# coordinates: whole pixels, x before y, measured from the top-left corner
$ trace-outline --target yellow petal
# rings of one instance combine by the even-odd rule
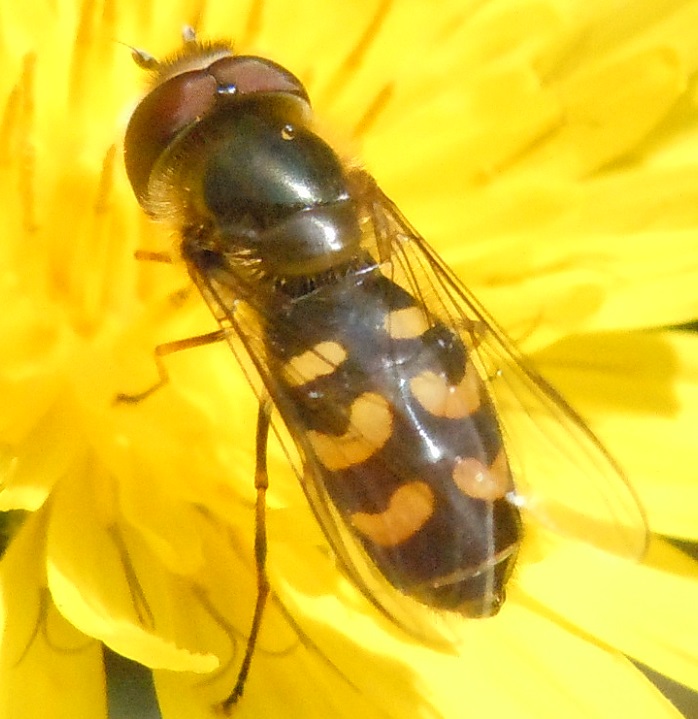
[[[77,463],[84,450],[80,433],[77,429],[74,409],[66,402],[56,401],[43,417],[37,420],[35,425],[20,442],[7,445],[0,450],[0,473],[2,484],[0,495],[0,511],[15,509],[35,510],[41,506],[58,480]]]
[[[65,481],[54,491],[47,540],[47,563],[48,583],[55,603],[65,618],[87,635],[98,638],[120,653],[148,665],[203,672],[213,671],[219,663],[216,657],[190,642],[187,649],[185,626],[182,615],[172,612],[178,598],[182,603],[177,609],[191,618],[204,612],[189,605],[186,590],[144,548],[137,536],[126,527],[110,526],[104,516],[104,499],[97,500],[94,493],[97,476],[93,475],[91,482],[80,481],[82,474],[76,473],[75,477]]]
[[[640,51],[630,56],[596,63],[559,84],[558,94],[562,107],[562,120],[560,129],[539,152],[534,151],[526,163],[537,168],[573,176],[583,176],[629,151],[648,135],[658,124],[685,88],[685,70],[679,56],[669,45]]]
[[[694,609],[698,604],[698,563],[683,556],[680,574],[671,573],[661,566],[673,569],[678,568],[675,549],[659,543],[651,549],[649,560],[654,566],[635,564],[580,546],[566,546],[550,554],[545,561],[520,567],[517,585],[551,610],[566,617],[583,630],[607,644],[668,676],[698,690],[698,618]]]
[[[0,287],[0,300],[5,307],[13,307],[12,312],[3,312],[0,321],[0,335],[3,339],[0,349],[0,391],[3,401],[0,411],[0,442],[11,444],[26,440],[27,435],[49,410],[56,396],[63,388],[60,379],[61,374],[65,371],[72,347],[72,337],[63,324],[63,317],[47,299],[45,303],[30,301],[18,291],[16,277],[13,282],[8,282],[8,287]]]
[[[698,337],[693,333],[658,332],[586,335],[570,339],[537,354],[536,359],[542,372],[582,414],[621,464],[644,504],[652,531],[688,539],[698,539],[698,484],[695,471],[696,438],[695,429],[698,424]]]
[[[53,719],[106,719],[106,702],[103,687],[102,651],[98,642],[77,630],[57,611],[46,588],[43,561],[43,546],[46,514],[39,511],[27,520],[0,563],[0,585],[2,593],[2,637],[0,645],[0,715],[9,719],[27,719],[31,717],[49,717]]]
[[[26,556],[48,558],[49,587],[62,615],[75,626],[157,669],[157,681],[166,717],[208,716],[215,700],[230,691],[254,602],[252,515],[238,510],[251,497],[252,399],[196,358],[173,384],[183,388],[153,399],[152,409],[133,407],[132,417],[110,404],[116,391],[129,391],[113,376],[114,353],[95,346],[133,324],[156,284],[129,260],[132,247],[153,236],[137,219],[114,149],[138,72],[114,37],[160,54],[175,42],[174,14],[190,20],[192,8],[180,3],[120,3],[117,13],[80,3],[42,11],[6,1],[3,14],[11,31],[2,39],[2,98],[10,97],[6,112],[6,170],[0,173],[8,241],[2,246],[13,299],[29,301],[26,324],[5,320],[10,345],[0,383],[14,399],[0,411],[0,428],[9,449],[7,505],[36,508],[52,493],[41,512],[46,547],[39,540],[15,561],[15,574]],[[675,137],[696,135],[688,89],[696,64],[696,2],[657,4],[656,0],[635,0],[610,11],[604,0],[492,0],[485,3],[360,1],[337,9],[310,0],[248,4],[211,2],[202,14],[202,30],[236,35],[241,49],[272,55],[307,80],[316,106],[338,121],[340,133],[363,136],[369,168],[439,247],[448,240],[466,278],[491,296],[506,325],[541,347],[575,330],[645,326],[689,317],[695,269],[695,149]],[[316,528],[306,533],[306,509],[294,530],[269,543],[289,545],[288,553],[270,553],[274,587],[325,657],[311,643],[296,642],[281,610],[272,602],[240,716],[677,716],[626,660],[576,635],[566,618],[558,622],[529,610],[515,590],[500,617],[464,627],[461,656],[446,656],[414,644],[365,609],[365,599],[345,586],[327,556],[323,562],[305,561],[319,550]],[[657,524],[671,520],[686,534],[694,511],[669,506],[669,494],[688,487],[683,433],[676,457],[680,477],[669,490]],[[271,503],[298,500],[288,470],[278,476]],[[6,599],[9,625],[31,630],[31,605],[19,607]],[[150,371],[155,332],[143,335],[142,363]],[[686,667],[659,649],[660,664],[681,677]],[[35,328],[57,324],[46,345],[46,366]],[[663,480],[659,440],[648,472]],[[91,702],[102,677],[85,671]],[[641,637],[646,656],[661,637]],[[34,585],[44,586],[43,569],[36,563]],[[319,564],[329,576],[313,584]],[[65,445],[55,436],[70,426]],[[186,404],[195,408],[186,427]]]

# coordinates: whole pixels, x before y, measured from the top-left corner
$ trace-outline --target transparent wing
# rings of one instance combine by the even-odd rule
[[[241,285],[245,280],[232,274],[226,277],[220,271],[215,278],[190,265],[189,272],[214,315],[222,327],[229,330],[229,344],[260,402],[270,396],[283,420],[276,413],[272,418],[272,427],[302,487],[314,514],[346,575],[374,606],[392,622],[421,641],[448,651],[456,641],[453,628],[445,617],[436,617],[434,611],[400,593],[386,580],[367,555],[329,495],[322,478],[326,473],[317,457],[315,449],[308,440],[307,424],[296,418],[299,410],[278,375],[278,365],[283,360],[286,348],[293,346],[297,338],[307,336],[310,327],[287,319],[281,322],[264,315],[256,305],[251,287]],[[322,426],[346,425],[348,434],[370,449],[376,440],[354,424],[346,409],[349,403],[340,382],[317,408],[317,418]],[[394,474],[398,477],[405,471],[399,457],[382,468],[386,475]],[[316,352],[317,364],[309,363],[307,367],[327,365],[328,370],[336,368],[332,357]],[[300,384],[307,379],[301,366],[291,369],[291,381]],[[275,342],[269,344],[269,323],[274,324]],[[338,445],[336,449],[337,456],[354,450]],[[386,310],[377,305],[376,312],[385,314]],[[383,352],[390,353],[390,347],[387,340]],[[363,483],[363,491],[371,491],[371,486]],[[297,451],[289,448],[289,441],[293,442]],[[377,297],[378,304],[388,298]],[[375,408],[380,411],[380,402]]]
[[[642,557],[648,532],[642,509],[619,467],[584,423],[557,392],[529,367],[488,315],[368,177],[361,173],[367,256],[377,261],[389,288],[400,287],[423,308],[426,321],[438,322],[459,336],[496,409],[516,487],[510,498],[529,518],[557,532],[622,556]],[[203,268],[189,266],[190,273],[222,327],[229,329],[231,346],[259,398],[271,396],[299,453],[300,461],[292,460],[298,454],[288,449],[287,433],[273,423],[316,517],[345,572],[367,598],[391,620],[421,640],[446,646],[452,641],[451,628],[427,608],[396,591],[372,562],[356,537],[345,514],[332,501],[327,486],[327,464],[319,460],[317,445],[308,440],[312,427],[288,386],[304,384],[310,376],[336,373],[341,363],[326,335],[312,339],[315,324],[328,326],[325,317],[322,321],[285,311],[282,298],[273,316],[266,314],[269,302],[258,302],[260,289],[251,273],[249,281],[241,274],[218,269],[214,277]],[[318,393],[313,412],[319,428],[345,426],[344,435],[352,440],[330,448],[335,457],[359,451],[364,444],[369,457],[377,445],[376,435],[350,413],[357,386],[348,380],[332,384],[331,391]],[[371,324],[365,313],[374,310],[377,318],[386,318],[393,307],[393,298],[379,294],[366,302],[358,301],[358,333]],[[374,472],[396,486],[409,476],[409,467],[403,466],[399,450]],[[387,332],[373,354],[384,356],[395,370],[394,387],[403,382],[396,350]],[[379,417],[387,395],[372,396],[364,391],[365,402],[376,402],[367,414]],[[299,364],[287,362],[299,340],[311,356]],[[360,477],[358,468],[354,492],[379,492],[381,481],[374,488]],[[324,302],[318,303],[325,315],[338,299],[330,283]],[[282,370],[296,375],[281,381]],[[354,297],[350,292],[345,300],[352,304]]]
[[[647,546],[648,531],[644,511],[621,469],[581,418],[555,389],[531,368],[477,301],[404,218],[396,206],[374,184],[369,209],[380,254],[390,264],[396,282],[403,284],[448,326],[458,331],[469,350],[496,408],[516,486],[516,492],[512,499],[529,517],[560,534],[582,541],[621,556],[641,559]]]

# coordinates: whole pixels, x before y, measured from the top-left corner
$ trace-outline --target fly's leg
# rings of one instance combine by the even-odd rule
[[[229,329],[221,328],[221,329],[202,335],[182,339],[158,345],[154,351],[154,359],[159,378],[157,382],[142,392],[136,394],[118,393],[114,399],[114,403],[136,403],[141,402],[168,383],[169,377],[163,358],[173,353],[192,348],[206,345],[225,340],[230,333]]]
[[[271,400],[267,397],[260,401],[257,421],[256,448],[255,487],[257,493],[255,509],[255,561],[257,577],[257,595],[251,628],[244,655],[233,690],[220,706],[226,714],[243,694],[245,682],[248,676],[259,632],[261,627],[264,609],[270,591],[270,587],[266,571],[267,542],[266,533],[266,493],[268,486],[267,461],[267,442],[270,425],[270,416],[272,407]]]
[[[221,341],[227,338],[228,330],[220,329],[206,334],[165,343],[157,346],[154,351],[154,358],[159,380],[142,392],[133,394],[125,393],[120,393],[115,396],[114,403],[129,403],[133,404],[143,401],[169,382],[169,375],[162,359],[166,356],[180,351]],[[144,250],[135,250],[134,258],[140,261],[168,264],[174,264],[174,260],[171,254],[167,252]],[[176,299],[186,298],[189,293],[188,289],[175,294]]]

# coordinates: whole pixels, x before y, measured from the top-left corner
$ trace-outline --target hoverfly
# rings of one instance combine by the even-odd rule
[[[125,167],[138,202],[153,218],[174,221],[179,231],[181,255],[191,277],[222,328],[215,335],[163,345],[156,355],[211,340],[228,339],[249,373],[258,375],[256,552],[259,590],[247,651],[234,690],[222,705],[228,709],[241,696],[269,588],[265,573],[264,494],[267,486],[266,449],[272,406],[286,426],[301,459],[296,471],[311,507],[344,570],[371,602],[405,629],[421,634],[401,608],[403,599],[444,612],[476,617],[492,616],[500,609],[521,541],[523,513],[556,530],[622,555],[641,556],[647,531],[643,513],[616,464],[565,401],[529,367],[481,307],[365,171],[345,164],[314,128],[309,96],[300,80],[275,62],[258,56],[235,55],[227,43],[201,44],[190,30],[178,55],[160,62],[136,50],[136,61],[154,72],[153,87],[133,112],[125,137]]]

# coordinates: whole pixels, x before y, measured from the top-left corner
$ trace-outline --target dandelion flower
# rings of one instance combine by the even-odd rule
[[[421,645],[387,622],[338,571],[280,449],[272,446],[268,519],[270,577],[274,590],[238,716],[429,717],[678,717],[678,713],[627,657],[698,690],[698,565],[662,537],[698,542],[698,490],[693,429],[698,419],[698,338],[673,328],[698,317],[698,116],[695,103],[698,2],[532,0],[357,2],[345,7],[307,1],[227,2],[13,3],[2,0],[0,180],[2,195],[0,388],[0,507],[14,521],[0,570],[4,630],[0,642],[0,714],[11,719],[114,717],[115,656],[151,670],[163,719],[210,717],[233,684],[254,608],[254,396],[225,346],[202,347],[166,359],[171,382],[137,406],[114,403],[118,393],[137,392],[155,381],[154,345],[216,329],[202,302],[190,294],[180,269],[135,262],[134,250],[170,248],[177,238],[142,215],[125,180],[119,143],[144,79],[119,40],[161,57],[176,46],[179,21],[195,26],[203,37],[233,36],[238,51],[272,57],[303,79],[322,120],[359,154],[379,183],[618,458],[645,505],[653,535],[647,559],[635,564],[580,545],[554,541],[520,562],[506,606],[496,618],[464,623],[452,654]]]

